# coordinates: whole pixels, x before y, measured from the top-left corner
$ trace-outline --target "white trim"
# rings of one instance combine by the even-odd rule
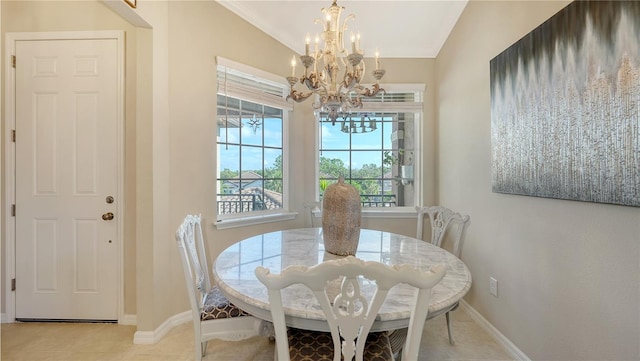
[[[137,10],[128,5],[125,1],[117,0],[101,0],[104,4],[110,8],[131,24],[137,27],[148,28],[152,28],[152,26],[143,18],[138,14]]]
[[[220,328],[214,332],[207,332],[207,339],[217,339],[233,341],[242,340],[258,335],[261,322],[262,321],[254,317],[246,316],[247,317],[220,319],[215,321]],[[192,322],[192,311],[186,311],[170,317],[153,331],[137,331],[134,335],[133,344],[154,344],[158,342],[165,336],[175,327],[188,322]]]
[[[5,251],[4,255],[5,269],[5,297],[4,301],[5,309],[5,322],[15,322],[15,292],[11,290],[11,279],[15,277],[15,223],[10,215],[12,205],[15,201],[15,182],[14,178],[15,172],[15,143],[12,142],[10,130],[15,129],[15,96],[14,92],[15,86],[15,75],[11,63],[11,57],[15,52],[15,40],[10,32],[5,35],[5,72],[6,76],[5,83],[5,118],[4,122],[5,146],[5,153],[4,157],[5,165],[4,177],[5,185],[4,192],[5,206],[3,215],[5,222],[4,236],[5,238]]]
[[[382,83],[381,85],[386,91],[391,92],[419,92],[423,94],[426,90],[426,84],[422,83]]]
[[[487,320],[464,300],[459,301],[462,310],[466,313],[484,330],[500,345],[504,348],[507,353],[515,360],[522,361],[531,361],[531,359]]]
[[[4,123],[5,135],[5,207],[3,216],[5,221],[5,280],[6,284],[5,293],[5,322],[15,322],[15,291],[11,291],[11,279],[15,277],[15,220],[11,215],[11,205],[15,203],[15,143],[12,143],[10,130],[16,128],[15,117],[15,70],[11,64],[11,56],[15,54],[16,41],[92,39],[115,39],[117,43],[117,101],[116,140],[117,144],[116,165],[118,176],[117,190],[115,195],[119,201],[116,207],[116,212],[122,220],[126,219],[124,212],[124,143],[125,97],[124,93],[125,53],[125,32],[120,30],[108,31],[75,31],[53,32],[17,32],[5,34],[5,72],[7,76],[5,84],[5,119]],[[119,255],[117,268],[119,283],[117,291],[118,295],[117,316],[120,321],[124,318],[124,241],[124,222],[118,222],[118,251]]]
[[[387,102],[389,103],[381,102],[363,102],[363,105],[359,112],[407,112],[422,113],[424,108],[423,103],[419,102]]]
[[[248,74],[255,76],[262,79],[273,83],[278,86],[282,86],[286,89],[290,86],[285,77],[280,76],[248,65],[231,60],[225,58],[220,56],[216,56],[216,63],[218,67],[225,67]]]
[[[133,344],[154,344],[161,340],[171,329],[184,323],[188,322],[192,320],[192,311],[186,311],[181,313],[174,315],[170,317],[153,331],[136,331],[134,335]]]
[[[137,315],[135,314],[125,314],[120,318],[118,323],[121,325],[125,325],[136,326],[137,324]]]
[[[230,219],[225,219],[219,220],[213,224],[219,230],[253,225],[260,224],[292,220],[296,218],[298,214],[297,212],[288,212],[284,213],[275,213],[260,215],[252,215],[246,216]]]

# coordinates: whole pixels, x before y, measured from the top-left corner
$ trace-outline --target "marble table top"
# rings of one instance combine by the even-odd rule
[[[214,278],[224,295],[239,307],[259,318],[266,320],[271,320],[268,297],[266,287],[255,277],[255,267],[260,266],[269,268],[272,273],[278,273],[289,265],[302,265],[311,266],[327,260],[342,257],[325,252],[322,237],[322,228],[305,228],[273,232],[250,237],[227,248],[215,259],[213,268]],[[356,257],[392,265],[397,264],[407,264],[425,270],[436,264],[446,264],[446,273],[442,281],[433,288],[429,306],[428,319],[449,311],[467,292],[472,284],[471,275],[466,265],[451,253],[427,242],[406,236],[377,230],[362,229]],[[324,331],[328,330],[323,314],[311,293],[303,285],[293,285],[282,292],[287,324],[293,327]],[[408,326],[413,288],[403,284],[393,288],[381,309],[372,331],[391,330]]]

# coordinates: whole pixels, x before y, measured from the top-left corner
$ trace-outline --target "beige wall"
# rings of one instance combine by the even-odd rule
[[[100,3],[89,1],[1,1],[2,13],[1,31],[3,61],[5,46],[5,33],[11,32],[89,31],[94,30],[124,30],[126,39],[126,76],[125,91],[126,95],[125,116],[125,187],[124,192],[126,217],[124,223],[124,266],[125,280],[124,289],[125,295],[124,314],[136,314],[135,241],[135,202],[129,200],[135,199],[135,144],[135,130],[136,42],[136,32],[134,28]],[[5,280],[3,275],[2,280],[2,312],[5,313]],[[3,128],[3,140],[5,132],[4,107],[1,113]],[[4,75],[5,64],[2,60],[2,70]],[[4,146],[1,158],[4,165]],[[5,239],[2,233],[3,252]],[[4,208],[4,186],[3,188],[3,210]],[[1,86],[5,88],[4,81]],[[4,106],[4,97],[2,101]]]
[[[529,357],[538,360],[569,360],[640,359],[639,344],[640,208],[491,193],[490,94],[488,61],[564,7],[568,2],[556,1],[472,1],[468,5],[437,59],[438,177],[440,203],[471,215],[471,222],[462,254],[474,277],[474,284],[466,298],[469,303]],[[490,275],[499,280],[499,298],[492,296],[488,290]]]

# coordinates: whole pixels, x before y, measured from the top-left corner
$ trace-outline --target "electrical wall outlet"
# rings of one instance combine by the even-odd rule
[[[489,290],[492,295],[496,297],[498,297],[498,282],[496,278],[490,277],[489,282]]]

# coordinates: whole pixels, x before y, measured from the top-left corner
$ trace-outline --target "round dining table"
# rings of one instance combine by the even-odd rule
[[[322,228],[304,228],[278,231],[253,236],[231,245],[218,255],[214,261],[213,276],[220,290],[232,303],[256,317],[271,322],[271,316],[267,288],[255,277],[255,270],[257,266],[267,267],[272,273],[279,273],[288,266],[297,265],[312,266],[325,261],[342,257],[324,251]],[[438,264],[446,265],[446,273],[443,279],[433,288],[429,303],[428,319],[442,314],[452,309],[470,288],[472,281],[469,269],[461,260],[449,252],[422,240],[398,234],[378,230],[362,229],[356,254],[358,258],[369,261],[375,261],[390,265],[407,264],[425,271]],[[282,291],[282,296],[287,326],[303,329],[322,331],[329,331],[328,326],[320,307],[309,290],[302,285],[293,285]],[[407,328],[410,316],[410,306],[413,302],[414,288],[401,283],[392,289],[382,307],[372,328],[373,332]]]

